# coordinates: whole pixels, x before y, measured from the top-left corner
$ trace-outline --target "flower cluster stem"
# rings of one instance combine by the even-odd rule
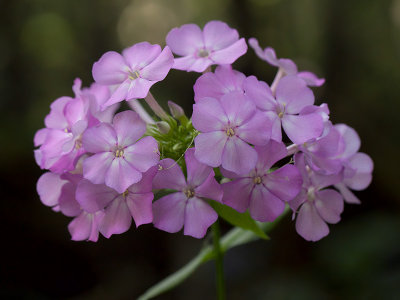
[[[223,259],[223,252],[221,251],[220,242],[220,229],[218,219],[212,226],[213,240],[213,244],[215,257],[216,277],[217,299],[220,300],[224,300],[226,299],[225,292],[225,282],[224,278]]]
[[[164,110],[158,103],[150,92],[149,92],[145,99],[146,102],[153,111],[157,116],[164,120],[168,120],[168,115]]]
[[[128,101],[129,106],[140,116],[142,120],[146,122],[148,124],[155,124],[155,122],[151,117],[146,111],[137,99],[133,99]]]

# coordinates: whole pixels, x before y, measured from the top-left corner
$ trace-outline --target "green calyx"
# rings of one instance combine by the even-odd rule
[[[184,165],[184,153],[194,145],[194,139],[199,133],[193,126],[191,121],[184,115],[176,119],[172,117],[163,120],[162,126],[155,124],[148,125],[146,134],[155,138],[159,145],[160,159],[170,158],[176,161],[182,168]]]

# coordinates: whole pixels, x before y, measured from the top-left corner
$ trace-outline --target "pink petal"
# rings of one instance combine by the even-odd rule
[[[142,137],[146,130],[146,124],[139,116],[136,112],[129,110],[116,114],[113,120],[113,124],[116,134],[119,146],[123,147],[130,146]]]
[[[147,66],[143,68],[140,72],[141,77],[148,80],[155,81],[160,81],[164,79],[167,75],[169,71],[172,67],[174,63],[174,58],[171,51],[167,45],[156,59]]]
[[[93,153],[103,152],[110,151],[117,143],[117,136],[113,127],[109,124],[105,123],[102,123],[97,126],[87,129],[84,133],[82,137],[82,144],[86,151]]]
[[[156,81],[150,81],[146,79],[140,78],[138,78],[131,81],[129,89],[126,96],[126,100],[144,98],[147,96],[152,85],[156,83]]]
[[[214,171],[211,171],[211,172],[204,182],[199,186],[195,188],[195,195],[198,197],[210,199],[220,202],[222,201],[223,192],[221,187],[219,183],[216,181]]]
[[[297,76],[301,78],[305,81],[308,86],[313,86],[318,87],[323,85],[325,81],[325,79],[323,78],[319,78],[313,73],[307,71],[303,71],[298,73],[297,72]]]
[[[283,69],[287,76],[288,75],[296,75],[298,70],[296,65],[292,60],[288,59],[282,58],[278,60],[278,64],[281,69]]]
[[[259,58],[266,61],[270,64],[274,66],[278,66],[278,60],[275,53],[274,49],[273,49],[269,47],[264,50],[260,47],[258,40],[254,38],[250,38],[248,41],[250,46],[252,47],[256,54]]]
[[[216,63],[221,65],[222,64],[231,64],[235,62],[240,56],[244,55],[247,51],[247,45],[244,38],[242,38],[233,44],[228,47],[222,49],[215,52],[211,53],[210,58],[211,59]]]
[[[218,130],[223,130],[225,126],[228,121],[228,119],[219,101],[215,99],[211,98],[201,98],[197,103],[193,105],[193,109],[192,122],[194,127],[198,130],[202,132],[208,132]]]
[[[344,206],[343,199],[340,193],[332,189],[324,189],[326,190],[321,190],[316,193],[315,206],[319,214],[325,222],[333,224],[340,221],[340,215],[343,211]]]
[[[255,146],[254,148],[258,155],[258,159],[256,167],[259,171],[265,170],[266,173],[276,162],[282,159],[287,156],[287,150],[285,146],[282,142],[278,142],[274,140],[270,140],[265,146]]]
[[[143,224],[147,224],[153,222],[152,201],[154,197],[153,193],[135,194],[129,193],[126,199],[126,203],[133,218],[137,227]]]
[[[281,118],[279,118],[277,113],[274,111],[269,111],[265,112],[265,113],[268,118],[269,118],[271,123],[272,123],[271,134],[271,139],[273,139],[278,142],[282,142],[282,129]]]
[[[285,114],[282,119],[282,126],[285,132],[292,142],[296,144],[301,144],[320,136],[323,130],[324,126],[322,117],[317,113],[310,113],[312,114],[300,115],[291,115]]]
[[[300,173],[295,166],[291,165],[285,165],[277,170],[270,173],[266,175],[265,185],[268,190],[276,196],[283,201],[289,201],[296,197],[300,191],[302,186],[303,181]]]
[[[124,149],[124,154],[125,160],[133,167],[141,172],[145,172],[150,168],[158,163],[159,159],[158,144],[154,138],[150,136],[146,136],[138,141],[138,142]]]
[[[360,204],[361,202],[343,183],[339,183],[334,185],[336,189],[337,188],[339,190],[343,197],[346,202],[352,204]]]
[[[225,183],[221,185],[223,191],[223,195],[222,202],[227,205],[242,213],[246,211],[249,205],[250,198],[251,194],[254,184],[252,178],[244,178]]]
[[[116,190],[117,192],[122,193],[131,185],[140,181],[142,177],[142,173],[133,167],[123,158],[115,158],[112,162],[107,171],[105,177],[105,184],[110,187]]]
[[[345,124],[335,124],[334,126],[339,132],[343,139],[345,145],[344,150],[341,156],[341,157],[346,159],[349,158],[356,153],[357,153],[360,147],[361,143],[360,137],[354,129],[350,127]]]
[[[105,182],[105,176],[115,157],[111,152],[104,152],[102,153],[96,154],[90,157],[87,157],[83,162],[83,176],[87,179],[96,184],[100,184]]]
[[[194,148],[191,148],[186,151],[185,155],[185,159],[187,170],[187,181],[190,186],[196,187],[202,184],[207,178],[212,170],[212,168],[206,165],[201,163],[195,158],[194,154],[195,150]]]
[[[101,221],[104,216],[104,212],[100,211],[93,214],[90,214],[82,211],[82,212],[79,216],[75,218],[69,223],[68,228],[73,240],[77,241],[84,240],[89,240],[95,242],[98,240],[99,225]]]
[[[153,189],[172,189],[180,191],[186,186],[186,180],[180,167],[174,160],[168,158],[160,161],[158,165],[160,167],[158,172],[155,176],[153,182]]]
[[[75,197],[76,185],[70,182],[69,182],[62,186],[61,194],[59,200],[59,206],[60,210],[63,214],[67,216],[72,217],[76,216],[80,214],[81,210],[79,203],[76,201]]]
[[[221,165],[223,152],[228,139],[228,137],[224,132],[220,131],[213,131],[215,132],[202,133],[197,136],[194,141],[195,143],[195,156],[198,161],[212,167],[217,167]]]
[[[279,215],[283,213],[285,206],[284,202],[270,192],[261,184],[256,184],[254,187],[250,197],[249,210],[252,217],[256,220],[263,222],[271,222],[275,220]]]
[[[49,130],[48,128],[43,128],[39,130],[35,133],[34,140],[34,146],[37,147],[43,144],[46,138],[47,134]]]
[[[103,209],[104,208],[119,195],[116,191],[109,187],[103,184],[94,184],[87,180],[82,180],[78,185],[76,191],[76,199],[79,203],[83,210],[87,212],[92,213]]]
[[[69,181],[60,179],[60,175],[49,172],[42,174],[37,183],[37,191],[40,197],[41,202],[45,205],[50,207],[58,205],[58,201],[61,194],[61,190],[63,185],[65,185]]]
[[[144,194],[148,193],[152,191],[152,188],[153,180],[158,171],[158,170],[157,166],[154,166],[144,173],[143,172],[141,181],[135,184],[131,185],[128,189],[129,193],[140,194]]]
[[[77,99],[73,99],[66,104],[64,108],[64,114],[66,119],[70,126],[71,125],[72,125],[79,121],[84,119],[87,112],[87,105],[85,108],[85,105],[82,99],[78,98]]]
[[[127,78],[119,85],[117,87],[112,93],[110,98],[101,106],[102,110],[104,110],[108,107],[124,100],[128,100],[133,99],[128,97],[128,93],[131,88],[132,82],[133,82],[131,79]]]
[[[96,82],[105,85],[111,85],[120,83],[124,81],[128,77],[126,72],[128,67],[125,62],[124,58],[118,53],[113,51],[109,51],[104,54],[98,61],[94,63],[93,67],[92,72],[93,77]]]
[[[249,99],[251,99],[260,110],[268,111],[275,110],[277,105],[276,101],[273,96],[269,86],[263,81],[258,81],[255,76],[250,76],[245,79],[243,86],[245,92]]]
[[[256,107],[254,103],[246,96],[240,92],[232,92],[221,97],[220,102],[223,109],[230,122],[231,125],[235,126],[239,126],[249,121],[253,117],[256,112]]]
[[[153,45],[147,42],[141,42],[123,50],[122,55],[124,58],[131,71],[136,71],[140,70],[150,64],[160,55],[161,51],[161,47],[157,44]]]
[[[153,203],[153,222],[155,227],[162,230],[172,233],[177,232],[182,229],[184,223],[186,202],[187,201],[186,196],[181,192],[173,193],[163,197]]]
[[[192,64],[191,64],[185,69],[188,71],[200,72],[204,72],[209,66],[213,64],[213,62],[211,58],[209,57],[196,57]],[[180,57],[179,59],[175,59],[175,63],[178,60],[180,60]],[[174,62],[174,66],[176,69],[176,65]]]
[[[238,127],[235,132],[238,137],[243,140],[251,144],[256,145],[265,145],[269,140],[271,135],[271,131],[272,123],[268,117],[263,112],[257,111],[251,119],[247,122]]]
[[[367,154],[363,153],[357,153],[349,159],[349,167],[355,170],[356,172],[354,176],[350,178],[345,178],[344,183],[349,187],[354,190],[362,190],[368,187],[372,180],[373,161]]]
[[[104,218],[102,220],[100,227],[100,231],[105,237],[109,238],[113,234],[120,234],[127,231],[130,227],[132,222],[132,218],[128,207],[123,196],[120,196],[113,201],[106,209]]]
[[[204,47],[203,34],[201,30],[197,25],[193,24],[187,24],[177,28],[172,29],[168,34],[166,38],[166,42],[172,52],[181,56],[191,55],[198,49]]]
[[[313,204],[306,202],[302,206],[297,217],[296,224],[296,230],[300,236],[302,236],[305,240],[312,241],[317,241],[321,239],[329,234],[329,229],[327,225],[320,216],[317,211]]]
[[[240,174],[247,174],[255,167],[257,160],[257,152],[249,145],[238,138],[232,137],[227,140],[224,150],[222,154],[222,167],[230,171]]]
[[[45,124],[47,128],[51,128],[64,130],[64,129],[68,127],[68,124],[66,119],[64,115],[64,108],[67,103],[73,100],[73,98],[69,97],[60,97],[53,102],[50,107],[51,109],[50,113],[45,117]]]
[[[191,55],[183,57],[174,59],[173,69],[184,70],[189,71],[191,70],[191,66],[196,62],[196,60],[195,56]],[[198,66],[201,67],[199,72],[203,72],[208,66],[212,64],[213,63],[209,60],[208,59],[200,61],[204,63],[202,64],[204,65]],[[204,68],[204,70],[200,70],[203,68]]]
[[[301,79],[295,76],[284,76],[279,82],[276,92],[276,99],[281,105],[285,105],[285,113],[290,114],[296,114],[300,112],[303,108],[314,103],[314,96],[312,90],[307,87],[305,82]]]
[[[187,200],[187,203],[185,211],[184,231],[184,235],[188,235],[197,238],[202,238],[206,233],[208,228],[218,219],[218,215],[211,207],[211,206],[201,199],[196,197],[194,197]]]
[[[204,41],[206,48],[214,51],[222,49],[227,47],[231,45],[236,42],[239,38],[239,34],[236,30],[229,27],[226,23],[219,21],[209,21],[205,26],[203,30]]]

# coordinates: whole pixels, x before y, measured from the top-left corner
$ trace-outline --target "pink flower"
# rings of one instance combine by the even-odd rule
[[[160,45],[153,45],[147,42],[143,42],[134,45],[122,51],[122,55],[113,51],[106,52],[93,66],[92,72],[94,80],[101,85],[113,86],[114,90],[111,96],[102,106],[104,108],[120,101],[142,98],[146,97],[151,86],[157,82],[162,80],[166,77],[174,62],[173,56],[169,48],[165,47],[162,51]]]
[[[321,135],[324,126],[322,117],[320,113],[314,111],[310,112],[306,111],[308,107],[314,105],[314,96],[312,91],[306,85],[304,81],[295,76],[285,76],[278,83],[275,97],[269,87],[264,81],[258,81],[254,75],[246,78],[243,84],[245,93],[256,105],[260,110],[265,111],[267,116],[273,121],[272,130],[272,138],[278,141],[282,140],[281,126],[290,140],[296,144],[300,144],[317,137]]]
[[[136,113],[132,111],[125,111],[115,115],[112,125],[107,123],[102,123],[89,129],[84,133],[82,141],[86,150],[94,155],[85,159],[83,163],[83,177],[96,184],[100,184],[104,183],[122,194],[129,186],[140,181],[143,173],[156,164],[159,160],[158,147],[156,140],[149,136],[142,138],[146,130],[146,125]]]
[[[308,86],[319,86],[324,85],[325,79],[319,78],[313,73],[306,71],[298,72],[297,66],[292,60],[283,58],[279,59],[276,56],[274,49],[270,47],[268,47],[263,50],[259,45],[258,41],[254,38],[250,38],[249,41],[250,46],[253,48],[257,56],[261,59],[267,62],[271,65],[279,68],[287,75],[295,75],[305,81]]]
[[[301,171],[303,178],[303,184],[302,189],[298,196],[289,203],[294,213],[298,212],[296,220],[296,231],[305,239],[309,241],[317,241],[329,234],[329,228],[326,223],[334,224],[340,222],[340,214],[342,213],[344,205],[342,195],[333,189],[324,189],[327,187],[340,181],[341,179],[341,174],[327,175],[321,175],[316,173],[306,164],[302,153],[295,154],[295,166]]]
[[[271,127],[271,123],[265,115],[257,110],[254,104],[246,96],[239,92],[232,92],[222,96],[220,100],[212,98],[203,98],[197,101],[193,108],[192,122],[194,127],[201,132],[195,139],[195,156],[200,162],[213,167],[217,167],[221,165],[225,169],[240,174],[246,174],[253,169],[257,161],[257,152],[248,143],[255,145],[265,145],[268,141],[270,137]]]
[[[196,82],[193,88],[194,88],[195,97],[194,98],[195,102],[202,98],[209,97],[219,99],[224,95],[228,93],[236,91],[243,93],[243,81],[245,80],[246,76],[242,73],[232,69],[231,65],[221,65],[216,68],[215,72],[208,72],[199,77]]]
[[[154,196],[152,192],[152,181],[156,173],[157,169],[153,167],[143,174],[141,181],[130,186],[121,194],[103,184],[94,184],[87,180],[82,180],[79,184],[76,191],[76,198],[82,208],[85,212],[94,214],[99,211],[104,211],[104,215],[102,219],[99,223],[99,229],[102,234],[108,238],[113,234],[119,234],[125,232],[130,228],[133,218],[137,227],[143,224],[151,223],[153,219],[152,208],[152,201]]]
[[[237,31],[229,27],[226,23],[219,21],[210,21],[204,27],[203,32],[196,24],[187,24],[180,27],[172,29],[168,34],[166,38],[167,45],[171,48],[172,52],[183,57],[175,59],[173,68],[186,71],[203,72],[208,67],[215,64],[231,64],[248,50],[244,38],[240,39]]]
[[[171,189],[177,191],[161,198],[153,203],[154,224],[156,228],[172,233],[177,232],[184,228],[184,234],[199,238],[204,237],[208,228],[217,220],[218,215],[204,199],[212,199],[221,203],[222,193],[222,189],[215,179],[212,168],[201,163],[194,157],[194,149],[192,148],[185,153],[185,160],[187,168],[187,178],[186,180],[181,169],[176,162],[168,158],[161,161],[159,165],[161,169],[154,179],[153,187],[157,189]]]
[[[267,145],[255,147],[258,157],[256,167],[243,177],[230,172],[222,171],[225,177],[232,178],[235,180],[222,184],[223,192],[223,203],[232,207],[238,211],[244,213],[248,208],[252,217],[256,220],[264,222],[271,222],[277,218],[283,211],[285,207],[285,203],[293,199],[300,191],[302,184],[302,179],[300,174],[296,167],[291,165],[286,165],[270,173],[270,168],[278,161],[287,156],[287,150],[283,143],[270,140]]]

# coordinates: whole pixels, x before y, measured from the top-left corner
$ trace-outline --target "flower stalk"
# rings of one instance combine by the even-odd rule
[[[217,300],[226,300],[225,289],[224,271],[223,264],[223,252],[221,251],[220,244],[220,228],[218,220],[211,227],[213,235],[213,243],[215,259],[216,275]]]

